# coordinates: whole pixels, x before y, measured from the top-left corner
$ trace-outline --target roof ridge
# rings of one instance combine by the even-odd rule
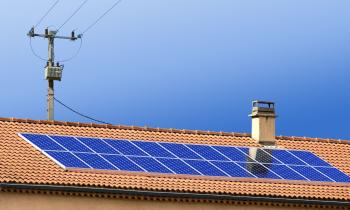
[[[29,123],[37,124],[58,125],[66,126],[85,127],[101,128],[116,129],[132,130],[143,131],[155,132],[174,133],[184,134],[207,135],[225,136],[238,137],[251,137],[251,134],[247,133],[228,132],[218,131],[189,130],[187,129],[162,128],[156,128],[144,126],[145,127],[139,126],[113,125],[107,124],[86,123],[76,122],[61,121],[39,120],[15,118],[14,117],[10,118],[4,118],[0,117],[0,122],[6,122]],[[276,136],[276,139],[280,140],[301,141],[326,142],[328,143],[350,144],[350,140],[345,140],[329,138],[318,138],[308,137],[286,136]]]

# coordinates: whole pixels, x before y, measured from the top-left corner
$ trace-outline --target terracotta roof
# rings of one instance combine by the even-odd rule
[[[303,182],[262,182],[255,179],[246,180],[200,179],[190,177],[170,176],[155,176],[124,174],[110,174],[66,171],[43,155],[37,150],[19,137],[18,132],[84,136],[90,137],[119,138],[125,139],[174,142],[240,146],[259,146],[251,138],[249,134],[169,129],[128,126],[120,126],[50,121],[38,121],[26,119],[0,118],[0,182],[13,183],[40,184],[102,187],[124,189],[134,189],[166,191],[207,193],[258,196],[270,196],[296,198],[343,200],[350,201],[350,184],[328,185]],[[281,136],[276,138],[278,146],[290,149],[302,149],[311,151],[346,173],[350,175],[350,141],[341,140],[298,137],[287,137]]]

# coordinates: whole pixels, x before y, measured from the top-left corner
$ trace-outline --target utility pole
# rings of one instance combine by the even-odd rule
[[[48,58],[47,63],[45,69],[45,79],[48,80],[48,84],[47,107],[47,116],[48,120],[54,120],[54,81],[56,80],[61,81],[63,68],[63,65],[61,65],[57,62],[55,66],[55,64],[54,43],[55,39],[64,39],[74,41],[82,37],[81,33],[77,36],[76,37],[74,31],[71,32],[71,36],[58,36],[56,35],[58,31],[50,30],[47,27],[44,34],[38,34],[34,32],[34,27],[26,34],[30,37],[40,37],[48,39]]]

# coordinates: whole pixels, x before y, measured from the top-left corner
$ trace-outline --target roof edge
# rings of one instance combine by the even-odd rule
[[[346,206],[350,206],[350,201],[346,200],[323,199],[307,198],[294,198],[284,197],[262,196],[237,195],[223,194],[217,194],[199,193],[187,192],[165,191],[154,191],[146,190],[126,189],[108,188],[98,187],[82,187],[59,185],[47,185],[27,184],[5,183],[0,183],[0,188],[10,188],[28,190],[41,190],[56,191],[79,192],[106,193],[109,194],[124,194],[134,196],[168,197],[183,198],[188,198],[210,200],[220,200],[243,201],[270,202],[277,203],[301,204],[307,205]]]
[[[185,129],[163,128],[156,128],[144,126],[145,127],[137,126],[115,125],[106,124],[86,123],[77,122],[59,121],[39,120],[25,119],[10,117],[12,118],[6,118],[0,117],[0,122],[6,122],[25,123],[34,124],[57,125],[65,126],[84,127],[101,128],[114,129],[131,130],[142,131],[155,132],[174,133],[183,134],[206,135],[222,136],[239,137],[251,137],[251,134],[247,133],[230,132],[216,131],[190,130]],[[302,141],[320,142],[327,143],[346,144],[350,144],[350,140],[346,140],[329,138],[316,138],[308,137],[286,136],[276,136],[277,140]]]

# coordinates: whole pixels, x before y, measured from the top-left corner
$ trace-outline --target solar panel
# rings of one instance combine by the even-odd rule
[[[98,153],[116,154],[120,154],[117,150],[113,149],[114,148],[110,146],[106,143],[105,142],[98,139],[90,138],[77,138],[79,141],[95,152]]]
[[[93,138],[37,134],[28,134],[22,133],[20,136],[55,162],[62,167],[66,169],[81,169],[154,173],[175,174],[201,176],[239,177],[252,178],[258,178],[288,180],[296,180],[330,182],[346,182],[350,183],[350,176],[339,170],[309,151],[297,150],[274,149],[247,147],[217,146],[194,144],[186,144],[162,142],[151,142],[147,141]]]
[[[162,146],[175,155],[180,158],[191,159],[204,159],[201,157],[197,154],[184,145],[180,144],[170,143],[160,143],[161,147]]]
[[[148,172],[165,173],[173,173],[170,169],[155,159],[151,157],[130,157],[131,160],[138,165],[143,168]]]

